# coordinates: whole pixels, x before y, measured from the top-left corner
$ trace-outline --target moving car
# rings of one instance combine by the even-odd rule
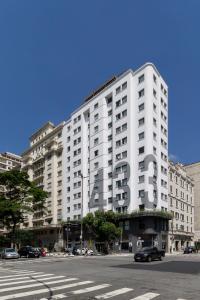
[[[136,262],[141,261],[145,261],[150,262],[155,259],[162,260],[163,255],[164,257],[163,250],[159,251],[156,247],[146,247],[144,248],[143,248],[138,252],[134,255],[134,259]]]
[[[1,254],[1,258],[4,259],[18,259],[19,257],[19,255],[14,248],[4,248],[3,250],[2,248]]]
[[[30,246],[23,246],[25,247],[21,247],[18,252],[20,256],[21,257],[34,258],[38,258],[40,257],[40,253],[37,249]]]

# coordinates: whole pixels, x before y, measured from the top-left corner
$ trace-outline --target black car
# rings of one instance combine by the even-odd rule
[[[164,255],[164,250],[160,251],[155,247],[147,247],[143,248],[134,255],[134,259],[136,262],[140,261],[144,261],[151,262],[153,260],[157,260],[155,259],[161,260]]]
[[[196,252],[194,247],[190,246],[186,247],[184,250],[184,254],[196,253],[194,252]]]
[[[40,252],[36,249],[32,248],[34,247],[28,246],[23,246],[25,247],[21,247],[18,252],[20,256],[20,257],[35,258],[39,258],[40,256]]]

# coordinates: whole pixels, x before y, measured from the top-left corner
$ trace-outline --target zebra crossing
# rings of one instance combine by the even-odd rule
[[[51,263],[55,261],[60,261],[72,258],[69,256],[65,257],[57,257],[41,258],[29,258],[27,259],[25,258],[17,260],[1,260],[0,262],[0,266],[3,266],[9,264],[21,265],[22,264],[36,264],[47,263],[51,262]]]
[[[121,300],[123,295],[126,300],[154,300],[164,299],[164,295],[150,291],[140,295],[137,295],[138,292],[132,287],[123,287],[119,288],[113,287],[113,285],[109,283],[98,283],[91,280],[83,280],[76,277],[68,277],[64,275],[60,275],[51,273],[38,272],[27,270],[16,270],[0,268],[0,300],[9,300],[13,299],[26,300],[32,299],[37,300],[47,300],[70,299],[80,299],[76,297],[87,297],[82,299],[91,299],[102,300],[106,299]],[[187,300],[179,298],[170,300]],[[87,298],[91,296],[92,294],[92,298]]]

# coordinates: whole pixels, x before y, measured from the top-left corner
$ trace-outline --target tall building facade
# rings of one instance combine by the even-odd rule
[[[24,167],[31,179],[48,192],[49,196],[46,203],[48,214],[43,216],[40,212],[35,212],[33,216],[28,216],[23,226],[28,227],[39,228],[56,225],[63,221],[79,220],[89,212],[93,212],[97,210],[112,211],[129,214],[138,211],[142,212],[142,219],[137,214],[134,220],[125,219],[122,223],[126,238],[126,245],[130,242],[135,245],[140,241],[147,241],[146,245],[158,244],[166,245],[168,220],[162,214],[156,215],[156,211],[166,212],[168,208],[168,87],[155,66],[149,62],[136,71],[130,70],[112,78],[99,88],[91,93],[84,101],[71,115],[67,121],[55,127],[52,123],[48,123],[31,136],[29,149],[22,154]]]
[[[72,113],[71,117],[66,123],[63,129],[63,142],[64,148],[63,159],[63,181],[65,188],[63,192],[63,220],[77,220],[83,216],[98,209],[111,210],[130,213],[135,210],[149,210],[158,209],[167,210],[168,205],[168,89],[165,82],[153,64],[148,63],[135,71],[129,70],[118,76],[113,78],[91,94],[77,110]]]
[[[64,122],[56,126],[52,123],[48,122],[30,137],[30,146],[22,155],[23,167],[22,169],[28,173],[30,180],[34,181],[38,186],[48,192],[48,197],[46,201],[47,212],[43,213],[39,211],[35,211],[33,215],[27,215],[24,223],[24,227],[35,228],[52,227],[58,224],[62,219],[62,207],[63,203],[62,199],[63,187],[62,181],[63,165],[63,159],[62,154],[63,150],[62,133]]]
[[[200,162],[196,162],[196,163],[189,164],[185,166],[186,170],[190,177],[191,176],[194,182],[194,203],[195,207],[194,216],[194,223],[195,237],[195,241],[199,243],[197,244],[200,244]]]
[[[8,152],[5,152],[0,154],[0,172],[3,172],[8,171],[14,168],[20,168],[21,166],[22,161],[21,156]]]
[[[179,251],[186,247],[190,245],[194,245],[194,198],[194,183],[192,178],[188,174],[188,170],[181,164],[174,164],[173,162],[169,162],[169,205],[168,210],[172,212],[173,217],[169,225],[169,246],[171,251]]]

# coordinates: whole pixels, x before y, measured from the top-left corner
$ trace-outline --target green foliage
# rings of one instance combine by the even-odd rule
[[[93,213],[88,213],[83,219],[84,232],[90,232],[97,241],[106,242],[110,243],[120,237],[121,229],[116,227],[116,222],[115,224],[116,218],[116,214],[113,212],[96,211],[93,215]]]
[[[0,222],[9,229],[12,229],[12,233],[14,234],[17,225],[24,222],[24,214],[32,213],[37,210],[45,211],[45,200],[47,196],[47,193],[41,189],[37,187],[34,183],[29,181],[29,178],[27,173],[16,170],[12,170],[0,174]]]
[[[22,245],[31,245],[33,242],[35,238],[35,235],[33,231],[31,231],[23,229],[19,229],[15,231],[15,234],[13,238],[12,233],[8,234],[8,239],[9,237],[11,241],[12,240],[14,239],[14,242]]]

